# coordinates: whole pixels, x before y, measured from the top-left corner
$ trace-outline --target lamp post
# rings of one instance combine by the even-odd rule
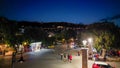
[[[88,38],[89,48],[89,54],[93,56],[93,46],[92,48],[93,39],[92,38]]]
[[[14,68],[14,64],[16,60],[16,53],[14,52],[13,51],[12,56],[11,68]]]
[[[87,41],[85,40],[81,41],[83,42],[84,48],[82,48],[82,68],[88,68],[88,49],[86,47]]]
[[[86,47],[87,41],[85,40],[82,41],[84,48]]]

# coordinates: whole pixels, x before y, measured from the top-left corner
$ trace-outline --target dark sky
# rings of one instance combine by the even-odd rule
[[[88,24],[99,21],[101,19],[114,16],[116,15],[120,15],[120,0],[0,0],[0,16],[4,16],[8,18],[9,19],[20,21],[24,20],[27,21],[49,22],[64,22],[79,23]],[[118,24],[120,20],[118,18],[116,23]]]

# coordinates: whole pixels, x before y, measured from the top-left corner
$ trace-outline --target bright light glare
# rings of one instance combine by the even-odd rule
[[[86,46],[87,41],[85,40],[82,41],[84,46],[85,44]]]
[[[40,50],[36,50],[33,52],[37,52],[41,50],[39,49]]]
[[[92,38],[88,38],[88,42],[90,43],[94,40]]]

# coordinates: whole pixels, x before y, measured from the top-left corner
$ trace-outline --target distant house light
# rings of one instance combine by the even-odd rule
[[[57,28],[63,28],[63,26],[57,26]]]
[[[19,32],[24,33],[25,29],[21,28],[18,29],[21,31]]]

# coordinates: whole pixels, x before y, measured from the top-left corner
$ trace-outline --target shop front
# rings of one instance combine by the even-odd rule
[[[33,42],[35,43],[31,43],[30,46],[30,47],[33,52],[40,51],[41,45],[42,42]]]

